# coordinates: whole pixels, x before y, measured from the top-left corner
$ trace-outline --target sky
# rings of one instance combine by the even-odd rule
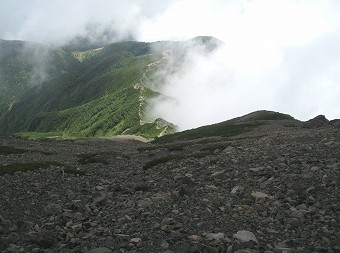
[[[178,125],[181,130],[218,122],[242,115],[257,110],[273,110],[287,113],[300,120],[306,120],[319,114],[325,115],[329,119],[340,118],[340,21],[340,1],[336,0],[164,0],[127,0],[123,1],[111,0],[0,0],[0,39],[35,41],[59,46],[66,43],[76,36],[86,37],[93,41],[100,41],[106,43],[128,39],[143,41],[176,40],[186,40],[200,35],[213,36],[224,42],[223,46],[208,56],[201,53],[194,45],[181,64],[181,72],[167,75],[160,91],[172,100],[154,99],[149,113],[154,117],[160,117]]]

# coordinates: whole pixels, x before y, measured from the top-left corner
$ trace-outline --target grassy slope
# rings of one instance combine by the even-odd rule
[[[80,66],[79,62],[63,50],[51,49],[37,43],[18,41],[6,41],[0,40],[0,117],[8,108],[13,102],[17,101],[32,87],[40,84],[43,79],[48,79],[52,77],[60,75],[63,72],[69,72],[79,68]]]
[[[154,140],[154,143],[168,143],[181,140],[189,140],[207,137],[225,137],[237,135],[247,132],[254,128],[266,123],[265,121],[270,120],[292,120],[293,118],[289,115],[284,114],[276,112],[266,111],[258,111],[244,116],[219,123],[207,126],[203,126],[198,128],[176,133],[169,135],[163,136]]]
[[[166,48],[173,48],[181,58],[186,49],[192,46],[192,43],[166,42],[153,43],[158,53],[151,56],[150,43],[136,42],[124,42],[114,43],[99,50],[93,50],[81,53],[62,50],[52,50],[41,45],[27,46],[25,42],[10,42],[9,47],[18,44],[20,49],[13,50],[19,55],[17,61],[13,63],[15,67],[26,61],[24,55],[17,53],[24,48],[25,53],[29,47],[27,60],[39,58],[42,54],[47,56],[46,62],[40,62],[40,66],[44,66],[48,77],[42,84],[24,90],[22,96],[14,89],[20,99],[3,115],[0,121],[0,134],[9,134],[19,132],[27,132],[25,136],[48,136],[57,133],[64,136],[102,136],[116,134],[138,134],[148,138],[155,137],[166,129],[171,131],[174,126],[167,127],[161,120],[148,124],[140,125],[140,99],[141,91],[146,98],[156,95],[151,90],[133,89],[135,84],[145,80],[145,72],[151,62],[158,60],[161,56],[160,52]],[[21,70],[17,68],[13,68],[13,73],[8,74],[13,79]],[[35,70],[31,68],[23,72],[29,75]],[[9,57],[3,59],[3,64],[10,64]],[[214,42],[212,48],[208,47],[207,52],[211,51],[215,46]],[[32,79],[30,75],[23,83]],[[209,47],[211,38],[206,39]],[[146,77],[150,79],[150,70]],[[142,110],[147,105],[142,103]],[[46,133],[41,135],[36,132]],[[31,65],[37,62],[31,61]],[[200,41],[205,38],[198,38]]]
[[[132,87],[142,78],[148,64],[154,60],[149,54],[150,49],[148,43],[132,42],[125,42],[110,45],[83,61],[81,69],[73,73],[64,73],[55,78],[49,80],[42,85],[33,88],[17,103],[13,105],[10,112],[5,114],[0,126],[0,131],[4,134],[19,132],[56,132],[64,136],[101,136],[125,133],[130,134],[138,134],[149,138],[154,137],[163,131],[164,127],[159,129],[156,123],[139,125],[139,101],[140,91]],[[148,96],[153,93],[146,90],[143,95]],[[33,137],[37,133],[31,133]]]
[[[163,129],[157,129],[155,123],[139,125],[139,116],[138,112],[139,102],[139,93],[131,87],[122,90],[116,93],[107,95],[78,107],[75,107],[61,111],[53,112],[47,112],[39,114],[30,125],[28,131],[46,132],[53,131],[61,133],[65,136],[81,137],[104,136],[116,135],[124,133],[129,134],[137,134],[148,138],[152,138],[160,134]]]

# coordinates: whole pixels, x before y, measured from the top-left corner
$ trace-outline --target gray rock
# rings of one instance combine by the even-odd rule
[[[235,186],[235,188],[234,186],[230,193],[233,194],[237,193],[237,191],[242,189],[243,188],[239,186]]]
[[[148,183],[144,182],[139,182],[141,183],[137,183],[134,188],[136,192],[137,191],[146,191],[150,188],[149,187]]]
[[[228,147],[224,149],[221,153],[222,154],[231,154],[237,149],[233,148],[235,147],[229,146]]]
[[[23,250],[20,246],[12,244],[11,244],[7,247],[6,252],[11,253],[19,253],[23,252]]]
[[[253,191],[252,193],[251,191],[251,196],[252,196],[256,199],[264,199],[269,198],[271,197],[267,194],[262,192]]]
[[[225,234],[220,232],[218,233],[207,233],[206,238],[211,241],[212,240],[219,241],[224,240],[225,236]]]
[[[248,249],[243,249],[239,250],[237,250],[233,253],[259,253],[259,251]]]
[[[55,203],[51,203],[46,206],[45,206],[44,210],[47,215],[54,215],[61,214],[62,212],[62,207],[58,204]]]
[[[239,231],[233,235],[234,238],[242,242],[247,242],[252,241],[256,243],[258,243],[258,241],[254,234],[252,232],[244,230],[240,230],[242,231]]]
[[[302,209],[298,210],[294,207],[292,207],[290,208],[291,214],[291,216],[297,218],[303,218],[306,213],[308,213],[308,211]]]
[[[214,178],[219,177],[225,173],[225,170],[220,170],[222,171],[216,171],[211,174],[211,177]]]
[[[102,248],[96,248],[89,251],[86,252],[88,253],[110,253],[113,251],[105,247],[100,247]]]
[[[262,166],[261,167],[251,168],[248,169],[253,172],[258,172],[263,170],[264,169],[266,168]]]
[[[95,192],[92,197],[93,198],[93,202],[92,205],[97,205],[95,204],[104,203],[102,202],[106,201],[107,197],[107,193],[105,192]]]
[[[145,200],[141,200],[137,201],[137,206],[141,208],[150,208],[153,204],[153,202],[151,200],[147,199]]]
[[[164,249],[168,249],[169,247],[169,243],[167,241],[163,240],[160,245],[161,248]]]

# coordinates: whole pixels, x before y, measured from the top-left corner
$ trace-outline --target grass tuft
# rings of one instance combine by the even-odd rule
[[[0,155],[18,154],[21,154],[27,152],[26,150],[20,149],[15,148],[7,146],[0,146]]]
[[[39,169],[45,169],[51,166],[57,166],[61,165],[60,163],[56,162],[46,162],[44,163],[17,163],[6,165],[0,167],[0,176],[7,174],[13,174],[20,171],[22,172],[34,170]]]
[[[81,159],[78,160],[78,162],[83,165],[94,163],[100,163],[106,165],[107,165],[110,163],[102,156],[108,153],[95,153],[93,154],[84,154],[77,156]]]

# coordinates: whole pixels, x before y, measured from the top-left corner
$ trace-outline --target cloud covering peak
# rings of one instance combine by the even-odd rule
[[[303,120],[323,113],[329,118],[340,118],[340,88],[339,84],[340,54],[338,45],[340,44],[340,2],[336,0],[208,0],[129,0],[125,1],[99,0],[58,0],[54,1],[36,0],[27,1],[15,0],[5,0],[0,2],[0,38],[36,41],[56,45],[68,44],[78,38],[84,38],[95,44],[103,44],[126,39],[133,39],[142,41],[183,40],[202,35],[213,36],[223,41],[225,44],[208,56],[193,46],[180,63],[181,71],[163,76],[165,81],[161,89],[164,94],[173,99],[164,101],[155,100],[151,113],[179,125],[181,129],[189,128],[224,120],[259,109],[278,110]]]

